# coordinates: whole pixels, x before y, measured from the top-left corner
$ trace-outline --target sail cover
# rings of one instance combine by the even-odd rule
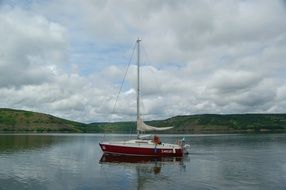
[[[137,122],[137,130],[140,131],[162,131],[167,130],[172,128],[174,127],[155,127],[145,124],[141,118],[139,118]]]

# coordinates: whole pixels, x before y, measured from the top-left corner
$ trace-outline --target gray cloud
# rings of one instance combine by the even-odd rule
[[[0,50],[0,106],[25,109],[44,112],[70,119],[88,122],[97,121],[134,119],[135,105],[136,67],[131,66],[116,109],[119,114],[110,116],[114,103],[129,57],[132,46],[138,36],[143,38],[142,58],[143,56],[142,79],[143,111],[145,119],[159,119],[181,114],[216,113],[281,112],[286,110],[285,64],[286,46],[286,16],[285,1],[276,0],[272,1],[234,1],[220,0],[215,2],[205,1],[116,1],[86,0],[82,1],[70,0],[53,0],[49,1],[33,1],[26,3],[3,1],[0,5],[0,40],[2,44]]]
[[[236,93],[248,91],[255,86],[261,81],[262,77],[255,73],[244,71],[238,71],[224,70],[220,70],[215,73],[211,82],[210,88],[213,88],[217,90],[221,93],[223,94],[232,93]]]
[[[24,84],[40,84],[53,78],[54,73],[53,66],[61,63],[65,57],[65,31],[63,27],[58,24],[50,22],[41,16],[34,15],[28,12],[18,9],[4,8],[0,10],[1,15],[0,20],[1,27],[0,32],[0,37],[1,45],[0,50],[1,54],[0,69],[0,86],[20,86]]]

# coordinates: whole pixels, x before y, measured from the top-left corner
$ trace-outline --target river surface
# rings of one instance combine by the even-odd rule
[[[128,158],[103,156],[98,143],[105,138],[112,140],[127,140],[131,137],[127,135],[78,134],[0,134],[0,190],[33,189],[37,190],[48,189],[52,190],[63,189],[80,189],[84,190],[95,189],[165,189],[277,189],[286,189],[286,134],[261,134],[209,135],[185,135],[186,142],[191,142],[191,153],[183,158],[148,159],[144,158]],[[161,141],[174,143],[178,139],[184,136],[176,135],[162,135]]]

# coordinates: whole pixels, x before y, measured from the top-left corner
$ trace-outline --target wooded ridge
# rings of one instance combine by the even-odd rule
[[[278,132],[286,132],[286,114],[229,114],[225,115],[215,114],[203,114],[201,115],[195,115],[177,116],[163,120],[148,121],[145,123],[158,127],[173,126],[174,128],[164,132],[165,133],[223,133],[246,132],[261,132],[265,131]],[[92,133],[90,132],[99,133],[128,133],[136,131],[135,122],[97,122],[89,124],[82,123],[59,118],[51,115],[28,111],[3,108],[0,108],[0,131],[5,132],[75,132]]]

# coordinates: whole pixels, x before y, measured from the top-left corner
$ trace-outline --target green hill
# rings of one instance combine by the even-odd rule
[[[255,132],[269,131],[284,132],[286,131],[286,114],[234,114],[228,115],[206,114],[201,115],[178,116],[163,120],[158,120],[146,122],[148,124],[153,125],[159,127],[169,126],[173,126],[174,128],[162,133],[227,133],[252,131]],[[113,123],[93,123],[88,125],[83,131],[89,132],[93,131],[102,132],[129,132],[135,129],[135,122],[117,122]]]
[[[135,122],[110,122],[112,123],[104,122],[95,122],[97,123],[92,123],[85,126],[78,128],[82,131],[88,133],[92,132],[103,133],[126,133],[135,132],[136,129]]]
[[[85,124],[84,124],[63,119],[46,114],[33,112],[29,111],[18,110],[2,108],[0,110],[0,131],[7,131],[5,132],[11,131],[22,132],[26,131],[41,132],[81,132],[78,128],[87,125]]]
[[[227,115],[205,114],[203,115],[177,116],[164,120],[156,120],[147,122],[145,123],[159,127],[168,126],[174,126],[174,128],[163,133],[228,133],[252,131],[255,132],[267,131],[278,132],[286,132],[286,114],[233,114]],[[0,108],[0,131],[27,132],[31,131],[36,132],[82,132],[87,133],[91,132],[100,133],[126,133],[135,132],[135,122],[116,122],[112,123],[102,122],[86,124],[63,119],[46,114],[20,110],[6,109]]]
[[[233,114],[227,115],[207,114],[202,115],[182,116],[178,116],[162,121],[153,121],[153,124],[159,126],[164,125],[168,125],[175,126],[174,132],[186,133],[209,132],[229,132],[252,131],[281,131],[286,130],[286,114]]]

